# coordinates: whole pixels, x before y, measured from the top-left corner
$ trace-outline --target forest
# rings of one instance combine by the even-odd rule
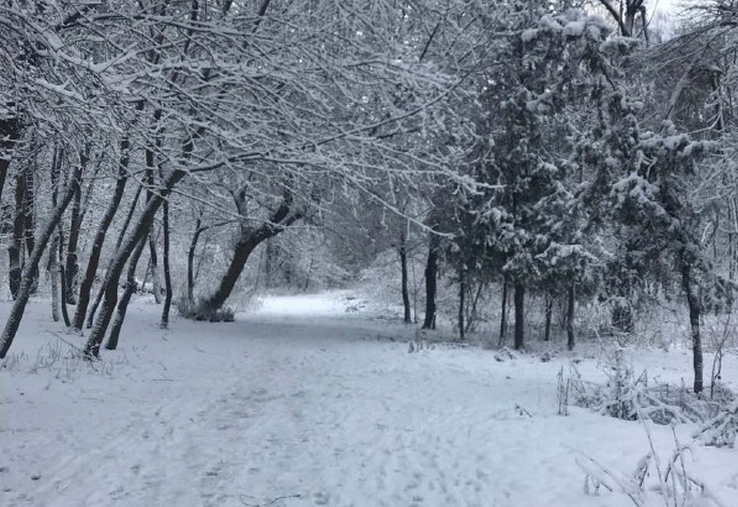
[[[286,480],[288,492],[224,493],[221,468],[207,470],[195,498],[161,490],[192,471],[178,470],[143,497],[121,488],[55,497],[63,482],[94,475],[106,456],[88,455],[75,475],[64,476],[63,466],[41,496],[13,495],[23,481],[40,462],[9,442],[19,429],[67,410],[51,403],[46,414],[13,410],[46,370],[50,385],[66,375],[91,389],[101,374],[135,386],[161,364],[163,384],[98,417],[105,421],[161,396],[209,398],[219,373],[247,345],[255,383],[273,375],[269,361],[295,369],[320,351],[339,354],[338,335],[371,337],[419,357],[443,394],[427,393],[428,403],[456,404],[455,389],[484,406],[443,360],[484,377],[486,354],[511,378],[519,367],[536,374],[504,394],[511,419],[528,421],[541,414],[514,399],[554,382],[557,416],[575,410],[584,426],[593,409],[617,420],[687,425],[720,454],[706,455],[707,477],[688,475],[680,436],[648,433],[649,459],[624,479],[611,470],[635,465],[581,457],[561,474],[585,483],[585,492],[623,493],[612,505],[651,506],[734,505],[738,490],[733,444],[738,427],[738,406],[731,387],[738,372],[738,323],[732,319],[738,281],[738,103],[738,1],[698,0],[681,4],[635,0],[8,0],[0,3],[0,421],[0,479],[21,468],[0,492],[13,505],[289,505],[595,505],[595,497],[515,497],[527,488],[513,482],[508,496],[479,497],[462,488],[443,497],[448,477],[423,492],[371,499],[373,489],[365,482],[352,497],[341,480],[309,493],[296,490],[284,462],[264,460],[271,488]],[[418,391],[376,382],[371,395],[403,402],[426,396],[421,373],[384,349],[361,349],[371,364],[398,363]],[[217,436],[193,444],[194,430],[172,425],[170,454],[212,446]],[[302,394],[285,371],[243,403],[261,403],[276,385],[291,397]],[[288,403],[270,412],[277,441],[294,431],[286,423],[298,410]],[[176,367],[213,380],[171,390]],[[496,419],[501,408],[441,422],[442,435],[478,417]],[[407,411],[416,439],[432,441],[422,410]],[[202,421],[205,411],[182,404],[167,421]],[[376,372],[348,351],[340,375]],[[666,382],[634,370],[652,360],[673,374]],[[107,391],[77,391],[70,380],[61,398],[87,402]],[[407,455],[405,465],[376,465],[381,473],[405,466],[427,472],[418,455]],[[645,477],[657,477],[661,503],[651,503]],[[308,372],[323,380],[333,365],[318,359]],[[376,418],[378,402],[345,424]],[[312,348],[297,339],[296,328],[316,338]],[[47,428],[48,432],[87,423],[84,418]],[[662,463],[655,457],[665,444],[674,455]],[[223,416],[210,426],[233,428],[232,418]],[[345,448],[363,449],[360,442],[346,440]],[[538,437],[520,434],[520,447]]]

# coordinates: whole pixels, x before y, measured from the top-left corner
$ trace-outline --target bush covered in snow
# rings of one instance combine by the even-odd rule
[[[235,318],[235,310],[231,307],[226,307],[215,309],[204,309],[201,305],[193,304],[185,298],[183,298],[176,301],[175,305],[178,311],[179,315],[185,318],[198,321],[213,322],[234,322]]]
[[[706,445],[720,447],[726,446],[731,448],[735,445],[736,437],[738,434],[738,401],[729,408],[724,409],[716,416],[705,424],[694,436]]]
[[[634,373],[632,367],[625,362],[622,349],[616,350],[605,371],[609,379],[604,384],[583,380],[576,370],[574,376],[567,380],[565,388],[566,392],[562,394],[563,369],[559,376],[559,399],[563,397],[574,405],[589,408],[605,415],[626,420],[648,419],[658,424],[697,422],[701,423],[718,416],[723,408],[735,400],[735,396],[729,389],[722,387],[716,389],[714,398],[710,400],[694,393],[689,387],[658,383],[649,383],[649,376],[645,369],[638,377]]]

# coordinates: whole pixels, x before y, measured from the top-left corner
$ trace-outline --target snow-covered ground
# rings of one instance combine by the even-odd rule
[[[0,370],[0,506],[183,506],[257,506],[518,507],[625,506],[633,504],[621,493],[584,494],[584,474],[574,460],[583,454],[616,471],[631,474],[649,446],[641,423],[618,421],[572,407],[570,417],[557,416],[556,374],[570,362],[564,353],[545,363],[530,355],[497,362],[493,351],[439,345],[408,354],[408,344],[391,338],[413,333],[366,316],[359,301],[338,294],[267,298],[261,307],[229,324],[208,324],[175,319],[169,331],[158,330],[159,307],[139,301],[130,309],[119,351],[105,353],[103,361],[91,365],[67,357],[68,342],[80,346],[82,338],[61,334],[61,328],[48,320],[48,302],[33,301],[11,354]],[[687,464],[691,473],[703,479],[726,507],[738,506],[738,450],[696,446]],[[634,359],[663,379],[676,380],[690,367],[688,354],[640,351]],[[653,441],[665,461],[675,446],[670,428],[652,426]],[[738,387],[738,361],[731,357],[726,365],[726,380]],[[593,354],[578,366],[585,375],[598,375],[597,357]],[[689,442],[693,425],[675,428],[681,442]],[[657,495],[651,493],[648,505],[666,505]],[[9,304],[1,303],[0,322],[8,314]]]

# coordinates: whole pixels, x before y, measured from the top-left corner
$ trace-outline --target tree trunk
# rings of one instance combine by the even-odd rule
[[[60,220],[65,210],[71,201],[80,184],[81,167],[78,167],[64,192],[62,199],[52,211],[48,220],[43,229],[38,242],[23,272],[17,296],[5,325],[3,332],[0,338],[0,359],[5,357],[11,345],[16,334],[25,310],[35,278],[43,251]]]
[[[404,231],[400,235],[400,240],[399,253],[401,269],[401,290],[404,312],[404,323],[408,324],[412,322],[412,318],[408,285],[408,273],[406,237]]]
[[[55,322],[59,322],[60,318],[59,309],[60,305],[59,278],[58,247],[59,236],[54,234],[49,249],[49,254],[48,271],[51,283],[51,308],[52,320]]]
[[[149,242],[150,264],[154,297],[156,304],[162,304],[161,293],[161,285],[159,273],[158,258],[156,247],[156,240],[153,228],[149,233],[148,244]]]
[[[62,220],[60,219],[56,234],[49,250],[49,268],[52,278],[52,317],[58,322],[58,315],[57,308],[61,308],[61,314],[66,327],[70,326],[69,316],[64,298],[59,296],[65,294],[65,285],[64,266],[60,263],[60,259],[64,258],[64,238],[62,226]],[[61,149],[55,148],[52,163],[51,179],[52,185],[52,208],[56,207],[58,203],[58,195],[63,153]]]
[[[233,257],[226,272],[222,278],[216,291],[200,303],[199,310],[195,313],[206,320],[216,312],[220,310],[230,295],[243,270],[248,259],[255,248],[265,240],[278,234],[281,229],[268,226],[264,226],[251,233],[242,234],[236,245]]]
[[[626,12],[624,18],[624,23],[623,25],[624,29],[622,35],[628,37],[634,36],[634,30],[635,22],[637,11],[635,12]]]
[[[23,245],[24,211],[23,212],[24,203],[26,179],[24,175],[24,170],[20,170],[16,177],[15,200],[15,209],[13,217],[13,224],[11,241],[8,247],[9,267],[9,287],[12,296],[15,300],[18,296],[23,267],[23,257],[22,253]]]
[[[20,138],[21,127],[19,119],[14,117],[4,119],[0,119],[0,200],[1,200],[8,171],[17,140]]]
[[[201,216],[198,215],[195,226],[195,231],[192,237],[188,251],[187,266],[187,295],[190,305],[194,305],[194,285],[195,281],[194,272],[194,260],[197,244],[200,236],[203,230],[201,227]]]
[[[78,263],[78,246],[82,216],[81,211],[82,199],[81,187],[73,199],[69,235],[66,255],[65,270],[65,284],[66,286],[64,296],[66,303],[71,304],[76,304],[76,289],[78,281],[79,264]],[[80,164],[84,167],[88,161],[88,154],[84,152],[80,154]]]
[[[199,304],[199,308],[195,313],[198,319],[209,320],[219,310],[220,310],[230,295],[243,270],[248,259],[255,248],[266,238],[263,234],[254,233],[252,234],[242,234],[236,245],[233,257],[227,269],[218,286],[217,290]]]
[[[160,192],[152,197],[130,233],[116,253],[112,260],[105,285],[105,291],[101,309],[91,330],[84,352],[87,357],[98,357],[100,346],[115,309],[118,298],[118,285],[123,268],[137,245],[148,233],[151,227],[156,213],[173,188],[187,173],[181,170],[175,170],[164,179]]]
[[[59,287],[59,256],[59,243],[61,235],[61,222],[57,230],[57,234],[53,235],[49,250],[47,270],[51,281],[51,306],[52,320],[57,323],[60,320],[59,309],[59,302],[60,298]],[[55,148],[53,154],[51,170],[51,181],[52,193],[51,197],[52,205],[52,209],[58,205],[58,196],[60,173],[60,155],[59,150]]]
[[[508,291],[508,282],[506,278],[503,279],[502,295],[501,314],[500,325],[499,342],[498,344],[501,348],[505,343],[506,339],[507,323],[507,313]]]
[[[127,275],[123,293],[117,307],[116,317],[112,324],[106,347],[107,350],[116,350],[119,342],[120,332],[127,312],[127,308],[131,298],[136,289],[136,268],[142,253],[146,245],[146,240],[142,239],[139,243],[132,255],[127,268]]]
[[[516,281],[515,285],[514,296],[515,318],[515,325],[514,348],[517,350],[524,347],[524,293],[525,289],[522,283]]]
[[[567,346],[569,350],[573,350],[575,346],[574,325],[575,299],[575,285],[573,281],[568,289],[567,300],[567,315],[566,320],[567,342]]]
[[[169,202],[163,203],[163,239],[164,243],[163,248],[163,265],[165,288],[165,297],[160,326],[163,329],[168,329],[169,317],[173,294],[170,266],[170,245]]]
[[[23,226],[26,249],[25,257],[30,258],[35,248],[35,222],[34,218],[35,196],[35,176],[34,171],[29,168],[24,171],[25,177],[25,183],[24,187],[25,193],[23,200]],[[35,294],[38,286],[38,265],[34,268],[33,279],[33,283],[31,287],[31,295]]]
[[[437,279],[438,257],[438,247],[439,240],[435,233],[431,233],[429,240],[429,251],[425,270],[426,292],[426,308],[424,321],[422,329],[435,329],[436,325],[436,311]]]
[[[61,310],[62,317],[65,325],[68,329],[71,325],[71,323],[66,302],[63,297],[59,297],[59,303]],[[61,295],[66,292],[66,280],[64,266],[58,261],[59,277],[61,291]],[[63,235],[59,232],[59,249],[61,253],[63,246],[62,248],[61,242],[63,242]],[[61,258],[61,255],[58,257]]]
[[[264,263],[265,279],[265,287],[268,289],[273,287],[274,283],[273,278],[275,269],[274,268],[276,253],[275,255],[273,242],[267,240],[265,247],[265,259]]]
[[[259,244],[275,236],[301,218],[302,215],[290,212],[291,198],[285,197],[281,205],[268,222],[255,229],[242,228],[235,248],[234,255],[226,272],[222,278],[216,291],[200,303],[194,314],[198,320],[212,320],[213,316],[220,310],[231,293],[245,266],[246,262],[253,251]]]
[[[96,275],[104,242],[109,228],[120,205],[128,178],[128,168],[130,160],[130,141],[128,137],[124,137],[120,144],[120,158],[118,164],[118,174],[116,184],[112,198],[101,220],[95,237],[92,246],[84,277],[80,284],[78,301],[72,325],[74,329],[81,331],[90,300],[90,294]]]
[[[698,295],[694,291],[692,284],[692,268],[691,263],[687,260],[682,260],[682,285],[687,299],[693,351],[693,359],[694,381],[693,388],[695,393],[700,394],[703,390],[703,357],[700,326],[701,306]]]
[[[307,292],[308,291],[311,279],[311,276],[315,260],[315,258],[314,253],[311,253],[311,259],[307,271],[305,283],[303,288],[303,292]],[[256,285],[258,288],[258,283]]]
[[[131,205],[117,238],[115,250],[116,253],[119,249],[123,241],[136,209],[138,200],[142,192],[143,186],[139,185],[135,194]],[[92,327],[95,315],[104,295],[105,287],[104,281],[107,279],[108,271],[107,269],[103,280],[92,306],[88,313],[86,325],[88,329]]]
[[[149,264],[151,269],[153,292],[156,304],[162,304],[161,293],[161,286],[158,259],[157,250],[157,242],[158,236],[152,226],[148,236],[150,259]],[[154,148],[151,144],[147,144],[145,151],[146,170],[145,173],[145,181],[147,189],[146,199],[147,203],[151,200],[156,182],[155,174],[154,170],[157,166],[157,160]],[[159,123],[162,113],[161,109],[155,109],[151,127],[157,147],[160,140]]]
[[[553,299],[551,295],[546,296],[545,321],[545,326],[544,341],[549,342],[550,340],[550,336],[552,316]]]
[[[463,341],[465,337],[465,306],[466,284],[465,270],[462,266],[459,271],[459,303],[458,314],[459,336],[460,340]]]
[[[728,235],[728,253],[729,271],[728,278],[732,285],[735,280],[735,264],[734,243],[734,239],[735,233],[731,232]],[[728,310],[732,310],[734,297],[733,295],[733,291],[732,289],[728,291],[727,298],[727,304]]]

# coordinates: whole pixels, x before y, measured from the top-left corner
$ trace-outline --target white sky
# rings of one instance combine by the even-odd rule
[[[677,11],[683,6],[688,3],[692,3],[691,0],[649,0],[647,4],[650,8],[651,6],[655,6],[657,10],[669,12],[670,11]]]

